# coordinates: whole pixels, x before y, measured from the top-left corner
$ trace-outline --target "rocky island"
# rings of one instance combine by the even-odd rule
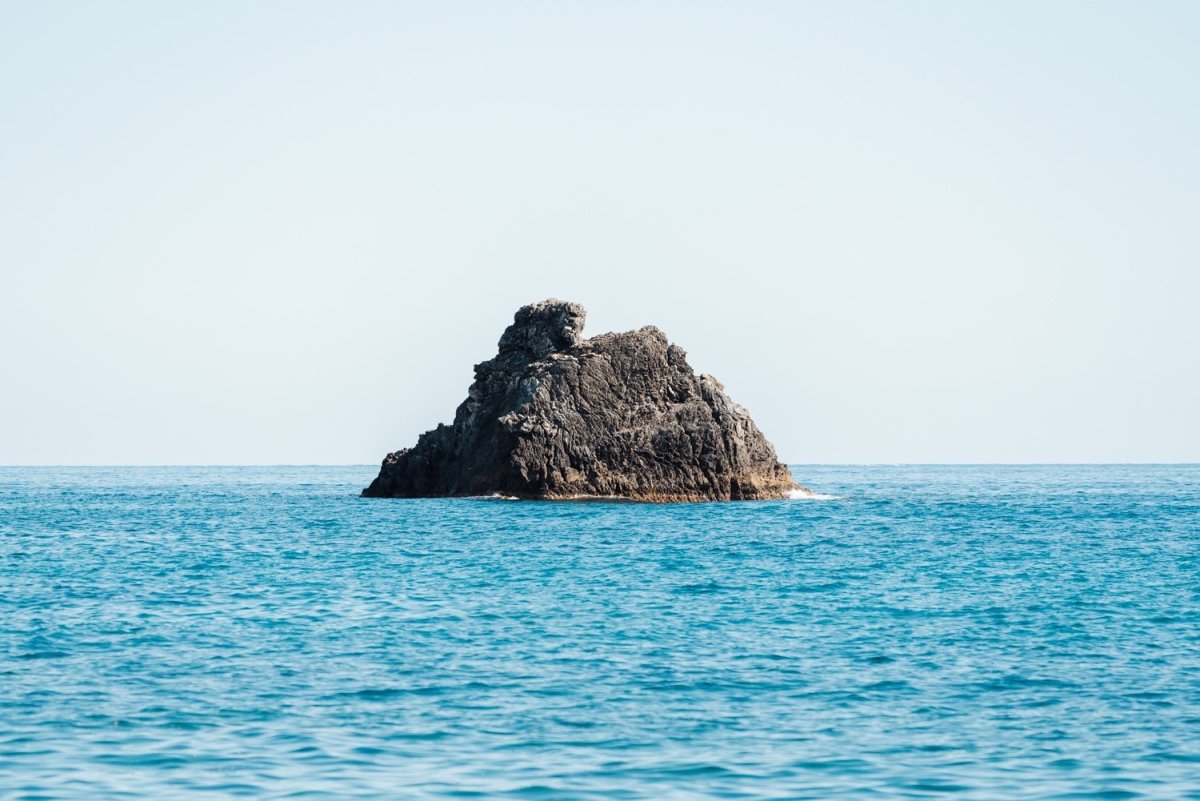
[[[552,299],[520,308],[500,339],[498,355],[475,366],[475,379],[450,426],[442,424],[420,436],[415,446],[387,454],[377,478],[361,493],[368,497],[429,497],[498,495],[526,499],[572,499],[601,497],[660,502],[764,499],[783,498],[800,489],[745,409],[729,400],[716,378],[694,374],[683,351],[655,326],[583,339],[585,312],[581,305]]]

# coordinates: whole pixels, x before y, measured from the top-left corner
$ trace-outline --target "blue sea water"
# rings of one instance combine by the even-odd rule
[[[360,499],[375,468],[0,468],[0,799],[375,798],[1200,799],[1200,466],[946,467],[795,467],[798,479],[834,500],[678,505]]]

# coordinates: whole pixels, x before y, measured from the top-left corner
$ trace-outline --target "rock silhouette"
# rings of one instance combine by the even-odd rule
[[[746,410],[729,400],[716,378],[694,374],[683,351],[655,326],[583,339],[585,309],[576,303],[548,300],[520,308],[500,339],[498,355],[475,366],[475,380],[451,423],[421,434],[415,446],[388,454],[376,479],[362,493],[369,497],[427,497],[501,495],[527,499],[611,497],[660,502],[783,498],[798,487]]]

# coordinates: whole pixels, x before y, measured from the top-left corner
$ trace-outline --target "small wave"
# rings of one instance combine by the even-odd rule
[[[798,500],[837,500],[841,497],[833,495],[814,492],[807,489],[800,488],[800,489],[791,490],[788,495],[789,499]]]
[[[713,581],[706,581],[686,584],[678,587],[673,590],[676,594],[709,594],[719,592],[724,589],[721,585]]]

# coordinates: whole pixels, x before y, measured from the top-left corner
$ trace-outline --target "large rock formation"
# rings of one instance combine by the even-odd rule
[[[747,412],[728,398],[716,378],[694,375],[683,351],[654,326],[582,339],[585,311],[579,304],[548,300],[521,308],[500,340],[498,356],[475,367],[475,379],[451,426],[442,425],[420,436],[415,447],[388,454],[377,477],[362,495],[411,497],[500,495],[537,499],[564,499],[599,496],[651,501],[687,501],[785,498],[797,486]]]

